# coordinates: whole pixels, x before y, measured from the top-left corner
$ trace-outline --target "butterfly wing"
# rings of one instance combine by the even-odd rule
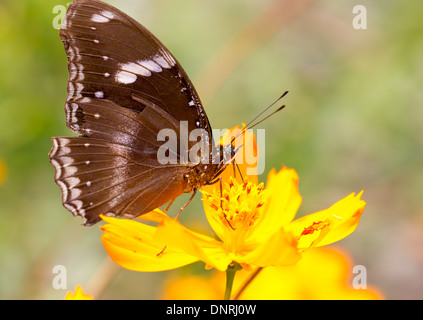
[[[49,155],[55,170],[55,180],[62,192],[62,201],[65,207],[75,215],[84,217],[88,226],[100,221],[99,214],[107,214],[116,216],[135,217],[156,208],[186,191],[185,175],[191,170],[190,164],[160,164],[157,154],[162,142],[157,141],[159,131],[165,128],[170,129],[180,135],[182,129],[187,132],[200,127],[210,133],[210,125],[194,87],[180,65],[164,46],[147,30],[137,22],[112,6],[96,0],[76,0],[69,7],[60,34],[67,54],[69,75],[68,94],[65,105],[66,123],[80,137],[65,137],[53,138],[53,147]],[[180,160],[180,150],[176,147],[168,150]]]
[[[65,47],[68,59],[69,78],[67,102],[65,106],[68,120],[71,112],[70,104],[74,98],[83,97],[92,97],[111,100],[120,106],[139,112],[145,108],[144,100],[153,103],[165,111],[178,121],[187,121],[189,132],[197,128],[204,128],[210,132],[209,122],[193,85],[180,65],[163,44],[143,26],[133,19],[112,6],[96,0],[76,0],[70,5],[60,31],[60,35]],[[77,127],[70,125],[71,129],[78,133]]]
[[[104,214],[115,216],[134,217],[152,210],[160,206],[184,192],[185,184],[183,177],[190,168],[179,165],[162,165],[157,158],[157,151],[160,146],[155,135],[159,127],[169,127],[178,130],[171,118],[162,117],[163,110],[146,107],[140,114],[117,105],[111,101],[88,98],[77,98],[72,106],[74,112],[71,118],[82,118],[78,125],[78,130],[85,136],[77,137],[63,137],[53,138],[53,147],[49,155],[56,172],[55,180],[62,192],[62,201],[65,207],[74,214],[86,219],[85,225],[92,225],[100,220],[99,215]],[[177,150],[169,149],[169,152],[177,156]]]

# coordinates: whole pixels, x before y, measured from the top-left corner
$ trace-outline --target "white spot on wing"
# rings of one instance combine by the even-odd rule
[[[77,168],[78,167],[72,166],[62,166],[63,170],[64,176],[72,176],[78,171]]]
[[[53,159],[51,159],[51,163],[54,167],[56,171],[55,174],[55,179],[59,179],[62,173],[61,167],[58,161],[57,161]]]
[[[81,189],[69,189],[70,198],[73,199],[77,198],[81,195],[82,191]]]
[[[113,19],[114,18],[114,14],[112,12],[108,11],[102,11],[101,14],[109,19]]]
[[[62,181],[58,180],[56,182],[60,189],[61,189],[62,193],[62,202],[63,202],[67,201],[68,195],[68,190],[66,186]]]
[[[91,21],[99,23],[106,23],[110,21],[110,20],[107,16],[96,14],[94,14],[91,19]],[[104,14],[104,12],[101,13]]]
[[[161,70],[160,66],[156,64],[152,61],[147,62],[143,60],[143,65],[136,63],[131,62],[124,64],[120,64],[120,70],[116,73],[115,78],[116,81],[121,83],[126,84],[134,83],[137,79],[137,75],[145,76],[148,77],[152,74],[148,67],[152,68],[152,71],[156,71]]]
[[[128,71],[118,71],[115,76],[115,80],[120,83],[124,84],[128,84],[133,83],[137,80],[137,76],[135,74],[127,72]]]
[[[137,61],[138,64],[147,69],[154,72],[161,72],[162,70],[161,66],[157,63],[152,60],[148,60],[149,59],[145,60],[141,60]]]
[[[75,97],[81,97],[82,95],[81,96],[82,91],[84,88],[83,84],[79,83],[75,83],[76,87],[76,92],[74,94]]]
[[[69,61],[73,61],[75,57],[75,52],[73,48],[74,47],[69,46],[68,51],[67,49],[67,53],[69,60]]]
[[[170,69],[171,67],[171,66],[161,55],[157,54],[153,57],[153,60],[157,63],[162,67],[166,69]]]
[[[73,94],[75,90],[75,89],[72,82],[69,81],[68,84],[68,92]]]
[[[94,93],[95,97],[100,99],[104,98],[104,92],[102,91],[97,91]]]
[[[70,166],[72,163],[73,165],[74,159],[71,157],[61,157],[60,159],[62,163],[62,168],[64,168]],[[70,148],[66,147],[67,148],[62,147],[62,148],[63,153],[67,154],[70,153]],[[69,149],[65,151],[63,149]]]
[[[53,147],[50,153],[50,156],[51,158],[55,156],[58,150],[59,144],[58,145],[58,141],[57,139],[53,139],[52,141],[53,145]]]
[[[131,63],[123,64],[121,66],[121,70],[144,76],[151,76],[151,72],[147,69],[139,64],[130,62]]]
[[[63,204],[65,208],[72,212],[72,214],[76,215],[77,213],[74,207],[71,205],[67,203],[65,203]]]
[[[76,177],[68,177],[70,178],[66,178],[65,181],[67,182],[69,189],[72,189],[80,183],[80,179]]]
[[[82,208],[83,204],[84,203],[80,200],[76,200],[69,203],[72,204],[75,208],[76,210],[80,210]],[[81,190],[77,189],[73,189],[75,190],[79,190],[79,192],[80,190],[79,194],[82,193]]]
[[[78,118],[77,118],[76,114],[79,108],[79,105],[76,103],[72,103],[70,104],[71,108],[70,115],[70,119],[72,123],[76,123],[78,122]]]
[[[175,59],[173,57],[168,51],[164,50],[160,50],[161,53],[164,59],[168,62],[170,66],[174,66],[176,63]]]

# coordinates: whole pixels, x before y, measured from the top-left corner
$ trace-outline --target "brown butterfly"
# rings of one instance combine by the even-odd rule
[[[59,34],[67,53],[69,74],[68,91],[65,107],[67,125],[78,137],[56,137],[52,139],[53,145],[49,158],[55,169],[55,181],[61,190],[63,206],[74,215],[83,217],[86,225],[92,225],[100,221],[100,214],[133,218],[159,207],[184,193],[193,193],[190,201],[201,186],[215,183],[219,175],[233,159],[238,149],[231,144],[215,148],[209,121],[195,89],[182,67],[164,45],[141,24],[112,6],[97,0],[75,0],[68,9]],[[176,158],[176,163],[162,163],[158,155],[164,143],[157,138],[163,128],[171,130],[179,137],[183,133],[201,129],[201,139],[206,150],[203,154],[192,159],[185,157],[198,146],[196,141],[189,141],[183,146],[179,142],[168,147],[166,156]]]

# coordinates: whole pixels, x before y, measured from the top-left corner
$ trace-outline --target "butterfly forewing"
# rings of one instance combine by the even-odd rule
[[[70,5],[60,35],[67,53],[69,74],[68,95],[66,106],[67,119],[70,119],[71,108],[70,104],[74,98],[83,97],[91,97],[110,100],[121,106],[138,112],[142,111],[147,103],[154,104],[165,111],[179,121],[188,121],[188,131],[198,128],[204,128],[210,131],[210,125],[194,87],[180,65],[168,50],[149,31],[136,21],[117,9],[100,1],[88,0],[77,0]],[[79,133],[75,125],[69,125],[70,128]]]

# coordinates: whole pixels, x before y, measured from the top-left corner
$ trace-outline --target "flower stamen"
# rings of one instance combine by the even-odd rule
[[[309,235],[314,233],[316,231],[321,230],[330,224],[328,221],[320,221],[316,222],[313,222],[312,225],[309,226],[305,228],[301,234],[301,236],[305,235]]]

